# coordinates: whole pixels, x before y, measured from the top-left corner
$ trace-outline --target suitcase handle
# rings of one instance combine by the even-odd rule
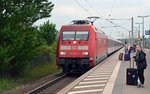
[[[132,63],[130,58],[130,69],[131,67],[131,63]],[[133,69],[134,67],[134,59],[133,61]]]
[[[134,59],[133,61],[133,69],[134,67]]]
[[[130,61],[130,69],[131,67],[131,59]]]

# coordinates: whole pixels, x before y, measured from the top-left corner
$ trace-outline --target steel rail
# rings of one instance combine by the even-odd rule
[[[31,91],[26,94],[36,94],[44,90],[57,82],[61,80],[68,75],[67,74],[67,73],[53,80],[42,85],[43,86],[38,87]]]

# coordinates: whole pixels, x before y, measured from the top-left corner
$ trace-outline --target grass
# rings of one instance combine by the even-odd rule
[[[28,65],[26,68],[24,72],[25,73],[20,74],[23,76],[17,78],[17,79],[16,81],[8,79],[0,79],[0,94],[1,94],[5,91],[15,88],[20,85],[24,83],[22,82],[28,82],[32,81],[31,82],[44,76],[57,72],[61,71],[62,70],[58,70],[57,67],[56,62],[53,60],[52,62],[48,62],[33,68],[30,68]]]
[[[13,80],[5,79],[1,79],[0,77],[0,94],[4,93],[3,92],[3,91],[9,90],[16,87],[18,84],[18,83]]]
[[[61,71],[57,69],[57,66],[55,61],[54,61],[50,63],[46,63],[42,65],[40,65],[38,66],[33,68],[27,67],[24,72],[24,80],[27,81],[31,81],[37,79],[46,75],[48,75],[59,71]]]

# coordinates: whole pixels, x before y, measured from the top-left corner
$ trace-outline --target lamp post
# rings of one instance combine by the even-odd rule
[[[133,27],[134,29],[134,36],[133,36],[135,39],[138,38],[138,31],[139,27]]]
[[[139,25],[138,37],[138,42],[140,45],[140,39],[141,41],[140,34],[140,25],[143,23],[134,23]]]
[[[143,23],[142,32],[142,46],[144,49],[145,44],[144,41],[144,18],[149,17],[149,15],[145,15],[147,16],[138,16],[136,17],[142,18],[142,25]]]

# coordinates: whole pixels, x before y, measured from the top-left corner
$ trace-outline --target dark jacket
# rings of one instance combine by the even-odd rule
[[[138,68],[144,68],[144,70],[147,66],[146,58],[146,54],[141,50],[140,50],[135,54],[137,55],[133,57],[135,60],[137,67]]]

